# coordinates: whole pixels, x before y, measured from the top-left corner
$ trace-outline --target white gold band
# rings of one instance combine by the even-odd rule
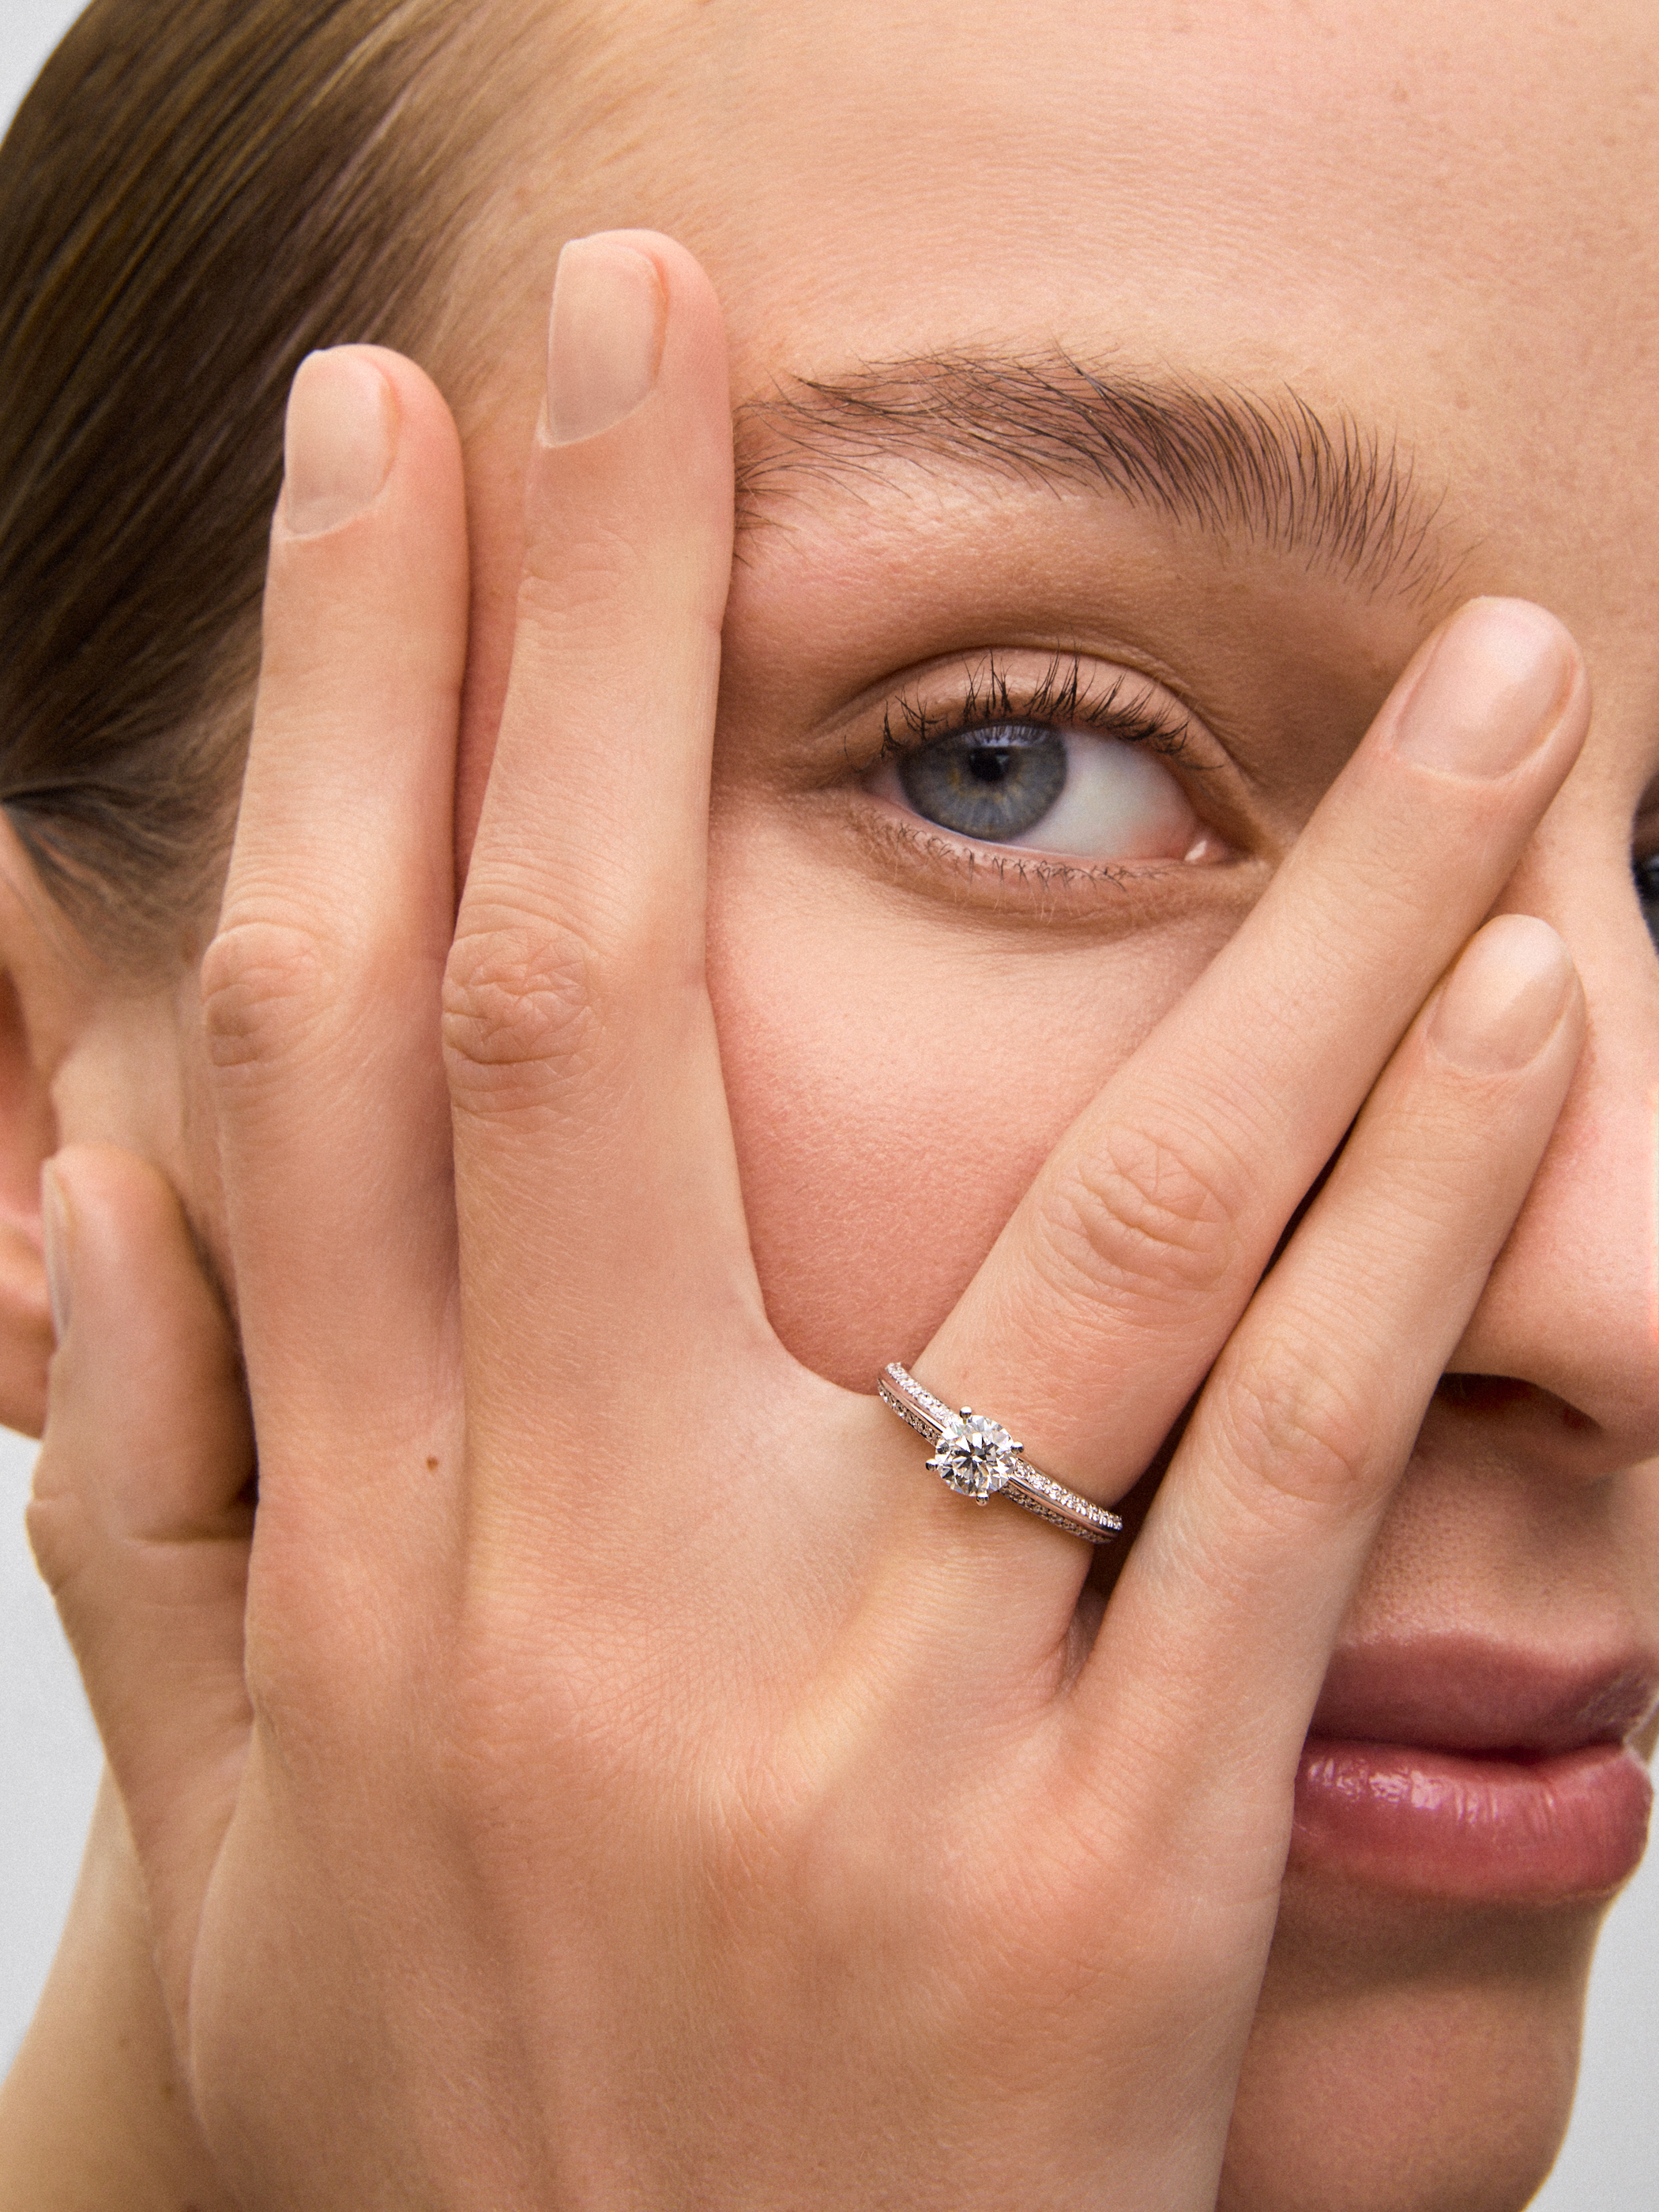
[[[1121,1532],[1121,1518],[1054,1481],[1021,1457],[1021,1446],[998,1424],[965,1407],[956,1413],[925,1389],[900,1364],[889,1364],[877,1383],[881,1400],[933,1448],[927,1464],[951,1488],[982,1504],[999,1493],[1054,1525],[1096,1545],[1105,1543]]]

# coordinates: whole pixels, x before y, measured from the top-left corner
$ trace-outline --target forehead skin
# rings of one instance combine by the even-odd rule
[[[813,6],[710,0],[616,9],[559,106],[575,127],[533,212],[568,234],[587,220],[658,222],[689,238],[715,273],[731,324],[738,393],[762,389],[778,371],[822,374],[952,344],[1121,348],[1130,360],[1347,401],[1414,442],[1428,433],[1438,469],[1507,562],[1594,495],[1609,547],[1627,552],[1642,529],[1659,434],[1659,401],[1632,388],[1632,371],[1656,367],[1659,89],[1652,10],[1641,0],[1569,10],[1539,5],[1120,5]],[[1492,472],[1506,479],[1500,516],[1480,495]]]

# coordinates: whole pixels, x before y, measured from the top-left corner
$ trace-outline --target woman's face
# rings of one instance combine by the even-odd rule
[[[714,818],[712,973],[757,1254],[776,1326],[802,1359],[855,1389],[928,1340],[1057,1135],[1234,930],[1428,629],[1471,593],[1516,593],[1553,608],[1583,643],[1598,701],[1591,744],[1508,893],[1567,937],[1589,994],[1590,1048],[1534,1191],[1431,1414],[1345,1634],[1327,1697],[1345,1731],[1480,1747],[1567,1739],[1659,1693],[1659,1407],[1654,1249],[1659,972],[1631,872],[1659,836],[1659,149],[1648,120],[1659,41],[1648,0],[1574,11],[1513,6],[989,4],[660,5],[614,41],[572,96],[593,125],[551,152],[517,216],[544,269],[562,237],[623,222],[666,228],[704,258],[729,313],[745,501],[728,625]],[[1502,1873],[1356,1856],[1302,1837],[1235,2127],[1224,2203],[1243,2208],[1516,2205],[1565,2119],[1595,1899],[1507,1895]],[[531,289],[496,410],[478,433],[481,653],[470,713],[470,805],[487,763],[516,557],[514,501],[540,385],[541,285]],[[1076,726],[1062,799],[1044,815],[1055,743],[883,757],[986,714]]]
[[[1327,1697],[1346,1731],[1494,1749],[1509,1711],[1523,1744],[1580,1735],[1659,1693],[1659,1379],[1654,1232],[1659,975],[1631,869],[1659,838],[1659,150],[1650,121],[1659,42],[1649,0],[1607,0],[1571,21],[1544,5],[1139,4],[659,0],[550,70],[546,143],[499,216],[518,283],[490,307],[497,365],[471,428],[479,584],[462,826],[475,817],[506,668],[522,459],[539,402],[546,283],[563,237],[622,223],[672,231],[708,265],[729,313],[744,499],[729,619],[714,810],[712,974],[757,1255],[776,1326],[804,1361],[855,1389],[927,1340],[1060,1131],[1236,929],[1419,641],[1460,600],[1483,591],[1540,600],[1577,633],[1598,702],[1590,744],[1507,894],[1568,939],[1589,995],[1592,1040],[1552,1150],[1421,1439],[1346,1629]],[[1255,2208],[1513,2207],[1551,2154],[1570,2095],[1582,1981],[1600,1902],[1300,1838],[1237,2119],[1224,2204]],[[988,717],[1014,730],[999,749],[933,742]]]

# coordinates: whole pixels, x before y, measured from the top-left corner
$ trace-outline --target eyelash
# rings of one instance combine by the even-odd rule
[[[1081,661],[1074,656],[1056,656],[1039,678],[1009,678],[994,653],[969,676],[967,691],[947,709],[931,708],[919,697],[900,696],[884,708],[880,759],[891,758],[975,730],[1018,725],[1086,730],[1129,744],[1145,744],[1167,758],[1184,758],[1189,730],[1185,719],[1159,713],[1145,700],[1124,702],[1134,679],[1118,673],[1103,689],[1091,685]]]

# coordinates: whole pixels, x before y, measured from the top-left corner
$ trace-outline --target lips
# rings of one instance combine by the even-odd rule
[[[1472,1900],[1544,1903],[1608,1893],[1635,1869],[1646,1840],[1653,1785],[1630,1743],[1659,1699],[1659,1668],[1644,1655],[1577,1664],[1453,1638],[1340,1651],[1333,1662],[1299,1765],[1291,1866],[1334,1872],[1397,1892]]]

